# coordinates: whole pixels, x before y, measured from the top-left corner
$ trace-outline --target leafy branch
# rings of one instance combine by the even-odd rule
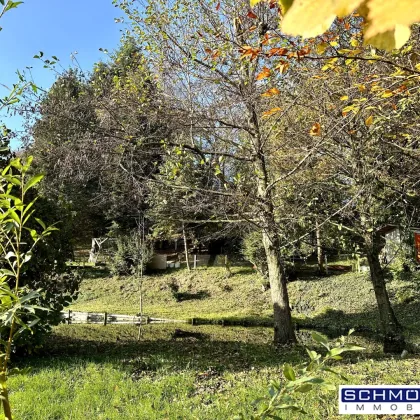
[[[33,303],[40,295],[40,290],[30,290],[20,285],[22,275],[25,271],[27,263],[31,260],[35,246],[57,228],[53,226],[47,227],[43,221],[33,216],[36,198],[26,204],[26,198],[28,191],[37,185],[42,179],[43,175],[30,176],[30,168],[32,161],[31,156],[24,163],[19,159],[13,159],[0,175],[0,250],[2,255],[0,273],[0,322],[2,330],[9,336],[7,340],[0,340],[0,346],[2,350],[0,354],[0,395],[6,420],[12,420],[11,409],[8,396],[7,379],[15,370],[11,371],[8,366],[12,351],[13,342],[25,330],[32,331],[32,327],[39,321],[36,310],[47,310]],[[40,234],[28,224],[29,223],[33,218],[42,229]]]
[[[312,331],[312,338],[326,349],[327,353],[323,355],[313,350],[306,349],[310,359],[310,361],[299,366],[295,369],[289,364],[285,364],[283,370],[283,374],[286,380],[284,384],[273,381],[269,389],[269,398],[261,398],[253,403],[259,405],[258,413],[249,418],[253,420],[274,419],[282,419],[276,414],[283,410],[290,410],[304,414],[307,414],[304,408],[296,403],[295,399],[296,394],[311,392],[315,387],[327,391],[336,391],[336,386],[322,377],[322,374],[329,373],[337,376],[344,381],[348,380],[345,376],[330,367],[331,360],[342,360],[341,354],[345,352],[365,350],[364,348],[347,342],[348,338],[355,330],[350,330],[347,337],[341,336],[335,343],[330,344],[324,336]],[[246,417],[242,414],[235,418],[238,420],[244,420]]]

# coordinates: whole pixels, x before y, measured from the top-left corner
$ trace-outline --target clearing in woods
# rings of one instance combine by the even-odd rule
[[[300,347],[277,350],[271,345],[272,329],[265,327],[224,327],[217,325],[144,325],[142,340],[137,342],[137,327],[129,325],[59,325],[46,346],[47,356],[27,358],[19,362],[23,366],[32,366],[32,372],[26,376],[16,376],[10,379],[11,398],[17,419],[122,419],[228,419],[241,412],[249,416],[253,411],[252,401],[267,395],[269,381],[282,379],[282,366],[286,362],[296,365],[306,358],[305,345],[316,349],[308,331],[299,331]],[[249,267],[233,267],[233,277],[227,279],[222,268],[201,269],[191,272],[180,270],[145,277],[144,313],[148,315],[182,319],[197,317],[214,322],[225,320],[245,321],[249,323],[270,322],[269,291],[262,292],[260,279]],[[368,274],[343,273],[339,275],[320,278],[308,275],[289,284],[294,317],[297,322],[338,329],[348,326],[378,328],[377,317]],[[334,366],[354,384],[364,383],[383,384],[419,383],[420,379],[420,359],[412,353],[406,359],[382,354],[381,341],[369,332],[356,334],[353,341],[366,348],[365,352],[349,354]],[[138,280],[131,277],[121,278],[111,277],[103,270],[91,269],[82,283],[80,297],[71,310],[134,314],[138,312]],[[420,308],[415,284],[394,280],[389,283],[392,298],[398,315],[408,330],[410,342],[419,342],[417,314]],[[301,400],[312,419],[337,419],[337,392],[310,393],[301,395]],[[304,418],[301,414],[285,412],[283,418]],[[176,333],[179,328],[193,335]],[[412,290],[414,294],[408,299],[406,290]],[[340,379],[330,378],[335,384],[341,383]]]

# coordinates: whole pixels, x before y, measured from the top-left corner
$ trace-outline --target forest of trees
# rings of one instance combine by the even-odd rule
[[[384,53],[362,45],[361,17],[351,16],[339,20],[322,36],[307,41],[285,36],[279,31],[279,11],[271,4],[259,3],[251,12],[246,2],[202,3],[184,1],[178,4],[153,3],[144,11],[125,3],[120,4],[130,20],[130,32],[123,40],[120,49],[90,71],[71,69],[62,73],[47,94],[26,98],[26,109],[36,109],[36,118],[30,115],[26,152],[34,156],[36,170],[46,174],[43,193],[72,211],[72,241],[104,235],[113,221],[129,233],[141,215],[146,218],[150,231],[179,232],[186,223],[191,227],[207,224],[209,231],[223,230],[225,235],[259,235],[263,246],[273,302],[276,342],[282,344],[295,341],[289,306],[284,261],[305,238],[317,232],[322,243],[339,236],[343,248],[367,256],[383,329],[392,342],[401,338],[400,327],[391,307],[379,258],[383,245],[381,230],[388,225],[415,226],[418,219],[418,191],[419,179],[417,102],[420,53],[416,26],[409,42],[398,52]]]

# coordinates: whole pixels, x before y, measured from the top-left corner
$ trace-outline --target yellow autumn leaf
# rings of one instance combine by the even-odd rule
[[[410,25],[420,21],[420,0],[297,0],[279,0],[284,16],[282,23],[282,29],[284,33],[295,36],[301,36],[305,38],[310,38],[320,35],[330,28],[336,16],[343,17],[349,15],[356,9],[358,14],[365,18],[364,38],[365,44],[369,44],[381,49],[391,50],[395,48],[399,49],[406,43],[411,33]],[[263,0],[249,0],[252,7]],[[351,45],[356,46],[356,41]]]
[[[352,38],[350,42],[351,46],[355,47],[358,46],[359,43],[357,39],[353,38]]]
[[[270,76],[271,72],[270,69],[265,66],[264,66],[261,72],[256,76],[256,80],[261,80]]]
[[[335,0],[331,1],[334,3],[335,7],[335,12],[338,17],[344,17],[350,14],[356,9],[358,8],[363,1],[363,0],[345,0],[333,1]]]
[[[283,14],[287,12],[288,10],[292,5],[294,0],[281,0],[279,1],[282,9]]]
[[[325,42],[321,43],[316,46],[316,52],[320,55],[322,55],[326,50],[329,46],[330,45]]]
[[[393,96],[394,95],[392,91],[391,90],[387,90],[380,96],[383,98],[388,98]]]
[[[295,0],[285,15],[282,24],[282,30],[287,34],[296,36],[300,35],[306,38],[314,37],[323,33],[330,27],[337,15],[342,16],[349,14],[361,4],[363,0],[301,0],[297,1]]]
[[[365,35],[364,43],[365,45],[369,44],[374,46],[380,49],[388,50],[397,49],[401,48],[408,40],[410,36],[411,32],[410,28],[406,26],[400,25],[396,25],[394,29],[381,33],[377,33],[373,35],[374,31],[370,31],[371,26],[373,25],[369,24]]]
[[[261,96],[266,97],[270,97],[276,95],[280,93],[279,89],[275,88],[271,88],[262,94]]]
[[[309,133],[312,136],[320,136],[321,134],[321,127],[320,123],[316,122],[317,123],[314,123]]]
[[[278,107],[274,107],[276,108],[273,108],[267,111],[263,112],[262,116],[266,118],[269,117],[274,114],[278,112],[282,111],[282,108]]]
[[[350,99],[348,98],[350,97],[346,95],[342,95],[344,96],[340,97],[340,100],[343,101]]]
[[[283,60],[279,62],[279,64],[273,69],[280,71],[281,74],[284,74],[288,69],[290,65],[289,62],[283,61]]]
[[[368,126],[372,125],[374,117],[372,115],[368,117],[365,121],[366,126]]]
[[[405,27],[408,27],[412,24],[420,21],[420,0],[368,0],[368,16],[369,26],[366,30],[366,37],[370,38],[378,34],[393,30],[398,25]]]

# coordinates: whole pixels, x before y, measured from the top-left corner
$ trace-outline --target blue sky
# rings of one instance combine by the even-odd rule
[[[122,17],[122,11],[112,5],[112,0],[75,0],[71,1],[57,0],[27,0],[17,8],[7,12],[1,20],[0,25],[3,29],[0,33],[0,83],[10,86],[17,81],[16,70],[23,70],[27,66],[33,66],[32,74],[37,85],[47,89],[55,79],[54,73],[44,68],[41,62],[32,57],[40,51],[44,51],[44,57],[48,58],[53,55],[57,56],[64,67],[68,67],[71,63],[71,54],[77,50],[77,59],[84,70],[90,70],[95,62],[106,58],[98,48],[115,49],[119,43],[121,25],[114,22],[114,18]],[[21,123],[18,117],[4,117],[0,120],[13,129],[20,129]],[[0,94],[3,98],[6,92],[0,87]],[[19,145],[13,144],[14,149]]]

